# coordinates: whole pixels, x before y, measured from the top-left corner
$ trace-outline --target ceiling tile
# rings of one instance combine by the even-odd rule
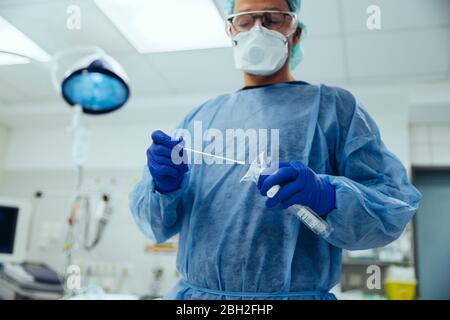
[[[60,50],[74,46],[87,45],[94,45],[99,46],[110,53],[133,53],[135,50],[102,12],[97,7],[93,1],[67,0],[59,0],[57,1],[35,2],[31,4],[15,5],[0,7],[0,14],[38,44],[49,53],[53,54]],[[67,27],[67,21],[70,15],[66,12],[71,5],[76,5],[80,7],[81,28],[72,30]]]
[[[8,82],[4,81],[0,78],[0,104],[3,105],[7,105],[9,104],[23,101],[27,99],[23,94],[22,92],[18,90]],[[2,75],[1,68],[0,70],[0,75]]]
[[[446,73],[448,67],[450,47],[450,35],[448,29],[437,28],[439,29],[429,29],[406,32],[374,32],[370,34],[348,36],[347,41],[348,61],[350,77],[364,77],[381,76],[386,78],[394,76],[409,75],[436,74],[440,75]]]
[[[381,16],[382,30],[385,31],[412,28],[423,28],[449,25],[450,21],[450,1],[446,0],[387,0],[380,0],[376,1],[370,0],[346,0],[342,2],[346,32],[370,32],[367,28],[367,23],[368,15],[366,11],[369,6],[375,4],[379,6],[381,10]]]
[[[306,25],[308,29],[308,33],[311,37],[327,35],[336,35],[342,33],[339,14],[339,2],[335,0],[314,0],[312,1],[304,1],[302,5],[302,9],[300,14],[300,18]]]
[[[169,85],[169,83],[160,72],[160,71],[152,67],[150,62],[146,58],[146,57],[136,53],[137,54],[125,55],[120,55],[114,56],[123,67],[127,73],[130,79],[132,94],[134,96],[163,95],[174,93],[175,89]]]
[[[28,64],[26,65],[4,66],[0,68],[0,80],[8,83],[17,89],[24,97],[35,100],[35,99],[40,100],[55,99],[59,97],[52,85],[49,71],[45,67],[44,65],[34,64]]]
[[[181,93],[203,92],[219,90],[233,90],[242,86],[242,76],[240,72],[235,70],[232,49],[230,48],[201,50],[172,53],[147,55],[147,58],[154,67],[169,80],[169,83]]]
[[[299,79],[315,82],[322,82],[326,80],[333,79],[346,79],[344,51],[342,41],[340,37],[325,37],[327,38],[308,39],[303,43],[304,51],[304,60],[293,74]]]
[[[450,28],[432,26],[449,24],[450,0],[375,0],[382,8],[383,31],[369,32],[366,28],[366,8],[375,2],[370,0],[310,0],[304,2],[301,17],[309,27],[309,37],[304,41],[305,60],[294,73],[296,78],[313,82],[345,82],[349,75],[354,82],[363,82],[370,78],[382,82],[393,79],[400,81],[410,81],[415,78],[423,81],[441,79],[446,75],[450,78]],[[0,0],[0,13],[42,47],[50,53],[72,46],[94,44],[102,47],[120,61],[130,76],[133,97],[166,96],[181,94],[220,92],[229,92],[242,86],[242,73],[234,69],[232,48],[190,51],[140,56],[136,51],[95,5],[92,0]],[[60,99],[50,84],[49,75],[34,65],[0,67],[0,101],[19,103],[38,100]],[[81,6],[82,30],[69,31],[66,27],[67,7],[74,4]],[[339,13],[342,9],[346,30],[350,32],[346,38],[337,37],[341,34]],[[219,9],[223,9],[225,0],[214,0]],[[348,60],[345,61],[344,51],[348,51]],[[348,64],[349,72],[345,71]]]

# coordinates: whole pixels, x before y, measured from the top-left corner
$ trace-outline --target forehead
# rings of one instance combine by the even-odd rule
[[[289,11],[290,9],[287,0],[235,0],[234,13],[249,11],[268,10],[274,10]]]

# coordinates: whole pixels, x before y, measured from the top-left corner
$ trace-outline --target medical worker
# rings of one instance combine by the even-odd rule
[[[130,195],[130,206],[136,222],[144,234],[157,243],[163,242],[179,233],[177,269],[183,278],[164,298],[171,299],[336,299],[330,291],[340,280],[342,249],[359,250],[385,246],[398,238],[418,208],[421,195],[409,182],[406,171],[400,160],[385,147],[376,123],[351,93],[339,88],[296,81],[291,73],[302,59],[301,41],[305,35],[305,27],[299,20],[300,0],[227,0],[228,32],[233,41],[236,67],[243,72],[245,87],[233,93],[220,96],[206,102],[184,118],[179,128],[193,132],[194,121],[202,123],[204,129],[211,128],[224,132],[228,129],[279,129],[279,170],[264,173],[256,184],[239,182],[250,166],[232,165],[181,164],[173,162],[172,151],[179,142],[159,130],[152,134],[153,142],[147,152],[148,163],[141,179]],[[315,234],[285,208],[298,204],[311,208],[335,230],[325,239]],[[281,189],[274,198],[267,197],[267,191],[279,184]]]

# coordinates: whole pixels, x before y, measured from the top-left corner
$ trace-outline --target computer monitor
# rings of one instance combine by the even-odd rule
[[[22,262],[25,260],[26,246],[28,234],[30,210],[30,206],[28,202],[15,199],[0,198],[0,263],[9,262]]]

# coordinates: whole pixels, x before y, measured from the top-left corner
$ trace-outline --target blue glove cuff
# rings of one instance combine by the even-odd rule
[[[301,173],[301,179],[305,181],[304,192],[309,192],[308,200],[305,201],[312,210],[322,217],[326,217],[329,213],[335,209],[336,193],[335,188],[329,183],[320,177],[311,169],[302,163],[298,161],[293,161],[289,163]]]
[[[329,213],[335,209],[336,197],[336,191],[333,185],[332,185],[326,181],[321,178],[319,178],[321,186],[322,192],[320,192],[320,195],[318,203],[316,208],[310,208],[312,209],[319,215],[325,218]]]
[[[154,179],[154,186],[156,191],[162,194],[166,194],[171,193],[180,189],[183,181],[182,177],[179,182],[176,185],[169,187],[164,188],[163,186],[159,185],[158,184],[156,179]]]

